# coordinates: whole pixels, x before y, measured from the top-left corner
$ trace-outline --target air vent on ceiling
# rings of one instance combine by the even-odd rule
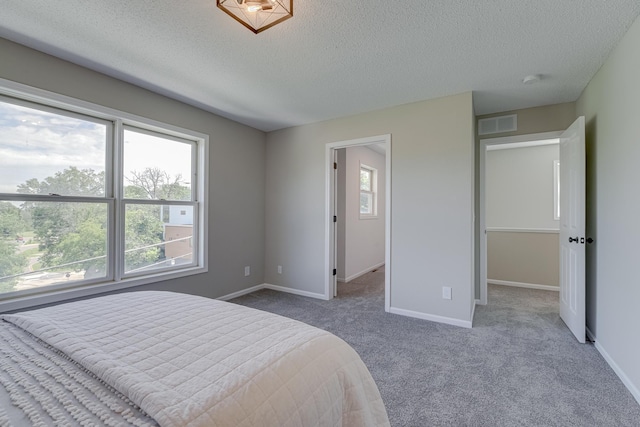
[[[517,131],[517,114],[512,115],[508,115],[483,119],[478,120],[478,135],[484,135],[508,132]]]

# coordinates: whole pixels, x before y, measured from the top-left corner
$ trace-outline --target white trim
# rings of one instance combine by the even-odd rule
[[[543,290],[554,291],[559,292],[559,286],[548,285],[527,283],[501,280],[487,279],[487,283],[504,286],[508,286],[524,288]]]
[[[487,151],[510,149],[525,148],[542,146],[553,145],[559,145],[559,138],[555,138],[553,139],[547,139],[530,141],[506,143],[491,145],[487,146]]]
[[[460,327],[468,328],[472,328],[472,322],[458,319],[435,315],[419,312],[403,309],[392,307],[390,307],[389,312],[394,314],[426,320],[441,323],[447,324]]]
[[[332,263],[335,257],[335,244],[332,230],[333,224],[333,201],[332,194],[334,190],[334,175],[333,170],[334,154],[336,149],[349,147],[385,143],[385,175],[386,179],[385,186],[386,191],[385,214],[385,311],[389,313],[391,301],[391,240],[392,236],[391,227],[391,211],[392,199],[391,188],[392,176],[391,165],[392,143],[391,134],[381,135],[356,139],[326,143],[325,148],[325,263],[325,287],[323,299],[333,299],[333,286]]]
[[[488,232],[500,232],[523,233],[533,233],[554,234],[559,234],[559,229],[535,228],[517,228],[495,227],[487,227],[486,230]]]
[[[619,366],[600,343],[594,336],[590,330],[586,327],[586,332],[589,339],[593,341],[595,347],[609,365],[632,395],[640,405],[640,390],[631,380]]]
[[[338,278],[337,280],[340,282],[348,282],[366,274],[372,272],[372,270],[379,268],[385,265],[385,263],[381,262],[362,271],[352,275],[345,278]]]
[[[547,132],[531,134],[511,136],[504,137],[490,138],[482,138],[480,141],[481,144],[484,143],[487,145],[506,144],[510,144],[519,143],[526,144],[532,142],[532,141],[539,142],[547,140],[559,139],[563,132],[564,131],[550,131],[552,132]]]
[[[322,294],[306,291],[265,283],[258,285],[216,298],[217,300],[228,301],[232,299],[236,298],[258,291],[265,289],[275,290],[274,291],[292,294],[300,296],[308,297],[316,299],[327,300],[327,298]]]
[[[266,283],[262,285],[264,289],[269,289],[281,292],[307,297],[324,300],[329,300],[326,295],[321,294],[312,292],[295,289]]]
[[[562,131],[550,132],[495,138],[480,139],[479,166],[479,231],[480,273],[479,283],[480,287],[480,303],[485,306],[488,302],[487,285],[487,261],[486,208],[486,158],[487,148],[494,145],[501,144],[526,143],[532,141],[539,141],[560,138]]]
[[[240,297],[257,291],[261,290],[265,288],[265,284],[261,284],[252,287],[229,294],[216,298],[217,300],[228,301],[232,299]]]
[[[560,162],[558,158],[557,160],[553,160],[553,205],[553,216],[554,220],[560,220]]]
[[[97,284],[90,284],[85,287],[65,289],[58,291],[53,291],[46,294],[38,294],[25,296],[0,302],[0,313],[5,312],[12,311],[79,298],[91,296],[95,295],[134,287],[203,273],[206,269],[195,267],[168,274],[167,273],[151,275],[140,278],[123,279],[117,282],[105,282]]]

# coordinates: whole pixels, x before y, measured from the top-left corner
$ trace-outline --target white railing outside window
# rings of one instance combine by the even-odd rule
[[[71,298],[70,290],[98,288],[104,291],[206,271],[206,191],[208,136],[106,108],[5,81],[0,81],[0,309],[12,301],[26,297],[54,295],[63,289]]]

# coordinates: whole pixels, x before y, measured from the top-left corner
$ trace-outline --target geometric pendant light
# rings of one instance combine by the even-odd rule
[[[257,34],[293,16],[293,0],[217,0],[217,6],[237,21],[256,34]]]

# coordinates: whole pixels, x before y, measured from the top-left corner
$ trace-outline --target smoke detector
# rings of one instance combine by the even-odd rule
[[[534,75],[529,75],[523,78],[522,82],[525,84],[533,84],[539,82],[542,78],[542,76],[538,74],[532,74]]]

